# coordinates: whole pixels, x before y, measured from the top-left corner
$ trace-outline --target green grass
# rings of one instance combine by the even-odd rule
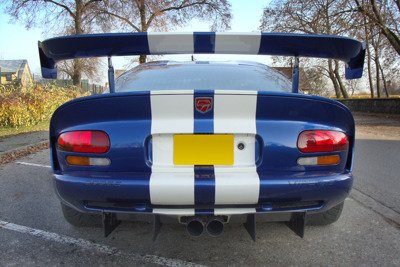
[[[49,127],[49,121],[43,121],[45,122],[40,122],[39,124],[31,126],[21,126],[17,128],[7,127],[0,127],[0,138],[2,138],[6,137],[23,133],[39,131],[48,131]]]

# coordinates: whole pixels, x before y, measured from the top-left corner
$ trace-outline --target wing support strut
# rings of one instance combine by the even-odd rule
[[[108,59],[108,74],[109,92],[111,93],[115,93],[115,85],[114,72],[114,68],[112,64],[111,56],[109,56]]]
[[[294,59],[294,63],[292,77],[292,92],[294,93],[298,93],[299,89],[299,58],[297,55]]]

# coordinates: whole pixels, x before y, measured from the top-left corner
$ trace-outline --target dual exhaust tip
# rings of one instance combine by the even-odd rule
[[[224,224],[222,220],[218,218],[214,218],[210,220],[209,220],[205,223],[199,218],[195,218],[190,220],[189,220],[186,225],[186,229],[189,235],[196,237],[200,236],[205,230],[210,236],[215,237],[217,237],[223,234]]]

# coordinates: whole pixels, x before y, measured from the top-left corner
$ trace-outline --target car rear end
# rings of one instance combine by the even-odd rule
[[[323,212],[343,202],[352,187],[351,169],[354,143],[354,120],[348,109],[338,102],[324,98],[290,93],[247,90],[220,90],[200,89],[196,90],[150,90],[93,96],[74,100],[63,105],[54,113],[50,127],[51,149],[56,189],[63,203],[84,213],[141,214],[172,217],[185,224],[195,222],[204,223],[215,220],[225,224],[238,215],[277,216],[285,215],[288,220],[295,214]]]
[[[352,184],[351,172],[354,143],[354,120],[348,109],[338,102],[323,98],[298,94],[299,78],[299,57],[313,57],[345,61],[345,79],[357,79],[362,77],[366,49],[363,43],[348,37],[327,35],[283,33],[217,33],[213,32],[169,33],[142,32],[138,33],[116,33],[63,36],[38,42],[42,76],[51,79],[57,78],[57,62],[70,59],[98,57],[108,57],[109,94],[78,99],[64,104],[53,115],[50,128],[51,154],[56,186],[66,219],[76,225],[83,225],[84,214],[101,214],[106,236],[119,224],[118,213],[151,215],[154,220],[154,237],[159,232],[162,215],[170,216],[186,224],[190,234],[201,234],[205,224],[210,235],[219,235],[224,224],[236,216],[244,216],[246,228],[254,240],[256,215],[287,215],[287,225],[299,235],[303,235],[306,218],[317,218],[322,225],[337,220]],[[261,64],[235,63],[233,68],[201,62],[180,65],[167,63],[143,64],[122,76],[115,82],[111,56],[162,55],[167,54],[230,54],[288,56],[294,57],[292,85],[287,79]]]

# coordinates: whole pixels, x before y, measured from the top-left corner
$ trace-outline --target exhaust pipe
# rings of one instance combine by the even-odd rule
[[[204,230],[204,226],[203,222],[199,219],[197,218],[195,218],[191,220],[186,224],[186,229],[189,235],[196,237],[200,236],[203,232]]]
[[[222,235],[224,227],[224,226],[223,222],[219,219],[213,219],[209,221],[206,226],[206,229],[209,235],[213,237],[217,237],[221,235]]]

